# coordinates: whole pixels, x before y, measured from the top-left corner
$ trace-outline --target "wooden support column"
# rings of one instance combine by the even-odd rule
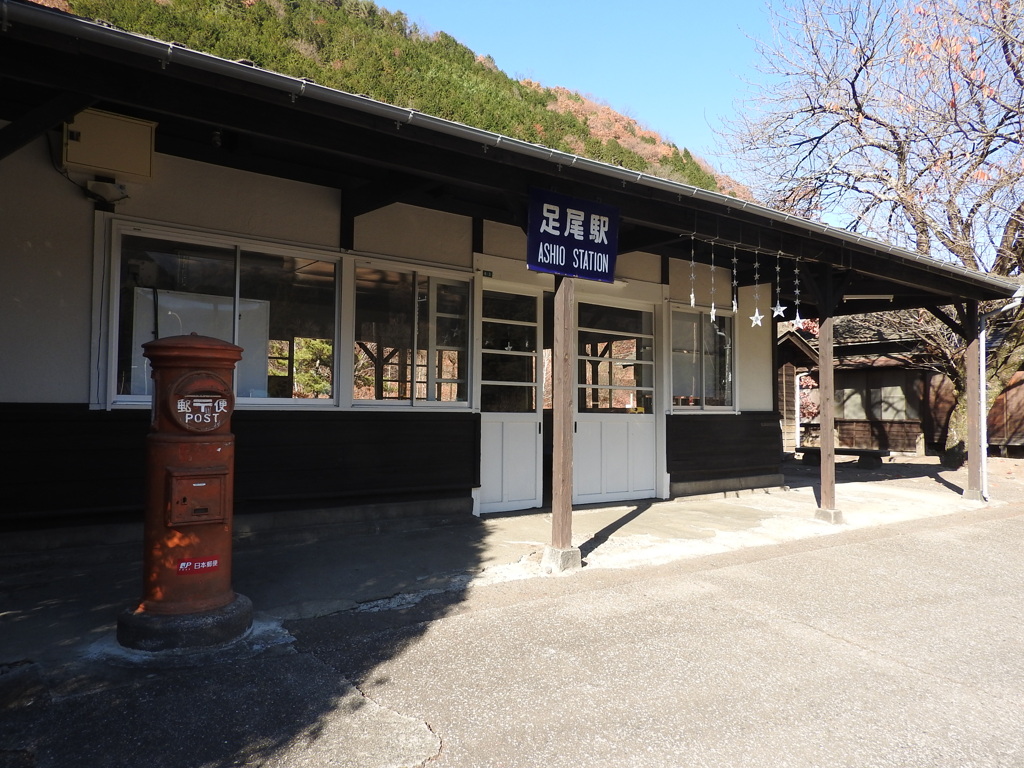
[[[834,315],[836,303],[836,294],[831,266],[826,266],[818,289],[820,298],[819,337],[820,455],[820,499],[816,517],[835,523],[843,522],[842,513],[836,507],[835,454],[835,397],[834,374]]]
[[[581,567],[581,551],[572,545],[573,448],[575,407],[575,377],[572,365],[574,341],[575,291],[573,278],[557,276],[555,293],[552,365],[553,451],[552,460],[552,530],[551,543],[545,550],[541,566],[548,572],[559,572]]]
[[[965,358],[968,431],[967,440],[968,486],[964,493],[964,497],[971,500],[984,500],[982,482],[982,467],[987,447],[983,442],[981,420],[987,416],[983,412],[981,401],[982,352],[980,343],[979,322],[979,307],[977,301],[968,301],[964,321],[967,344]]]
[[[834,338],[834,317],[819,318],[819,339],[820,453],[821,457],[820,474],[820,501],[817,517],[838,523],[843,521],[841,512],[836,509],[835,474],[835,398],[833,354]]]

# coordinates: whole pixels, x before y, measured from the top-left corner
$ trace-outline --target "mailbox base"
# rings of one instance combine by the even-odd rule
[[[248,631],[252,624],[253,608],[251,600],[243,595],[236,594],[235,599],[225,607],[200,613],[167,615],[142,612],[130,609],[119,615],[117,629],[117,641],[124,647],[151,652],[207,648],[228,643],[238,639]]]

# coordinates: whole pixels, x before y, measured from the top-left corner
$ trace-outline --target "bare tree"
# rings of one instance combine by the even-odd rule
[[[1014,0],[803,0],[775,10],[775,36],[760,45],[766,83],[728,129],[731,149],[748,167],[758,195],[771,205],[886,240],[931,257],[1018,280],[1024,271],[1024,2]],[[913,333],[931,363],[950,376],[959,392],[963,392],[963,341],[936,321],[921,322],[918,312],[889,320],[899,331]],[[1020,356],[1002,354],[992,372],[1001,379],[1020,366]],[[1006,339],[1012,349],[1020,347],[1020,322],[1015,337]],[[956,419],[948,443],[962,439]]]
[[[999,0],[933,0],[918,4],[895,0],[825,0],[784,8],[776,20],[776,37],[761,47],[769,83],[732,128],[733,147],[750,165],[765,201],[817,218],[824,216],[852,230],[870,232],[927,255],[1004,275],[1019,274],[1024,266],[1024,146],[1022,140],[1024,100],[1024,4]]]

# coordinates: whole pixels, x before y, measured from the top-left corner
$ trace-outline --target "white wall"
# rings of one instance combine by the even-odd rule
[[[404,204],[394,204],[356,218],[354,245],[355,250],[447,265],[457,267],[471,268],[473,263],[472,242],[472,220],[468,217],[417,208]]]
[[[616,279],[627,280],[634,280],[657,284],[661,283],[661,256],[635,251],[627,253],[621,253],[617,256],[615,274]]]
[[[526,262],[526,246],[527,240],[525,232],[520,227],[485,221],[483,231],[483,252],[487,254]]]
[[[771,306],[772,291],[770,282],[760,286],[757,307],[763,317],[760,326],[753,325],[751,318],[755,308],[753,287],[740,288],[738,306],[739,311],[735,320],[737,355],[737,400],[740,411],[773,411],[777,407],[773,395],[773,386],[775,375],[773,360],[774,339]]]
[[[151,219],[162,222],[334,249],[338,247],[340,236],[340,194],[338,190],[226,168],[217,167],[179,158],[157,154],[154,158],[154,179],[145,183],[128,184],[129,199],[116,205],[116,214]]]
[[[46,142],[39,139],[0,161],[0,352],[3,373],[0,377],[0,402],[88,402],[89,393],[90,337],[91,322],[93,206],[78,189],[53,169]]]

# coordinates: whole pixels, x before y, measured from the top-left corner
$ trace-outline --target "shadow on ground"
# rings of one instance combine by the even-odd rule
[[[835,467],[837,484],[848,482],[879,482],[897,480],[931,479],[937,485],[959,494],[964,493],[963,469],[956,470],[947,468],[936,462],[930,463],[915,463],[897,460],[883,463],[881,467],[869,469],[859,466],[856,460],[848,461],[837,461]],[[804,464],[798,460],[789,460],[783,463],[787,485],[792,488],[809,487],[814,488],[816,494],[820,492],[820,467]]]
[[[437,740],[426,725],[378,707],[358,687],[376,666],[415,642],[434,621],[450,613],[463,600],[467,575],[478,568],[483,527],[474,518],[465,524],[388,534],[386,541],[377,535],[312,534],[287,542],[268,540],[235,546],[234,588],[252,599],[258,616],[253,633],[231,647],[189,655],[128,653],[112,639],[118,613],[138,599],[141,561],[100,563],[79,567],[58,557],[35,567],[0,568],[0,618],[5,628],[0,638],[0,768],[128,766],[226,768],[230,766],[357,765],[369,753],[401,765],[412,756],[414,765],[436,754]],[[300,651],[288,628],[319,615],[304,640],[314,643],[318,627],[330,628],[340,663]],[[417,603],[394,606],[386,598],[416,590],[426,596]],[[346,632],[354,638],[346,649]]]
[[[586,560],[600,545],[607,543],[612,535],[652,508],[652,501],[636,503],[636,507],[595,533],[579,547],[585,566]]]

